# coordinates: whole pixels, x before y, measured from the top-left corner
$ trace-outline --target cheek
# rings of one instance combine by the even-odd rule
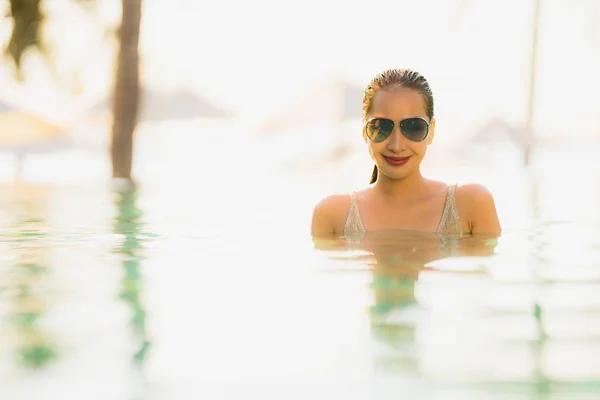
[[[371,146],[368,146],[368,151],[370,156],[372,160],[375,160],[374,151]]]
[[[377,154],[381,151],[379,147],[380,147],[380,145],[372,142],[373,141],[367,140],[366,143],[371,158],[374,158],[376,154]]]
[[[428,142],[426,141],[422,141],[424,142],[416,143],[412,144],[410,147],[413,152],[418,155],[425,155],[426,152],[428,147]]]

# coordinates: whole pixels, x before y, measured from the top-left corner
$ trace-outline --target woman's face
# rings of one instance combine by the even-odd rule
[[[421,162],[426,153],[427,147],[432,141],[435,128],[435,120],[430,121],[426,113],[424,98],[420,93],[414,90],[405,88],[396,88],[388,90],[379,90],[373,97],[370,111],[366,119],[377,118],[386,118],[394,121],[394,129],[391,135],[380,143],[373,142],[365,136],[365,140],[372,158],[380,173],[390,179],[395,180],[401,179],[418,170]],[[420,142],[412,141],[406,138],[400,131],[399,122],[406,118],[421,117],[430,123],[429,133],[426,139]]]

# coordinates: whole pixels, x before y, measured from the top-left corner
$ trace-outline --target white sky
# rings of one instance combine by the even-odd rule
[[[431,81],[438,106],[438,116],[453,120],[457,124],[471,124],[492,114],[513,118],[523,118],[526,104],[531,1],[517,0],[490,1],[470,0],[459,18],[452,19],[461,0],[437,0],[407,1],[308,0],[294,3],[269,0],[242,1],[238,0],[201,1],[197,0],[146,0],[142,34],[143,72],[146,82],[152,86],[192,88],[247,116],[267,115],[315,81],[335,74],[348,77],[363,86],[375,72],[387,67],[410,67],[420,70]],[[543,0],[543,30],[540,40],[538,124],[544,130],[572,129],[574,117],[585,129],[600,130],[599,101],[600,40],[593,42],[593,23],[600,15],[600,7],[590,0],[580,0],[569,3],[559,0]],[[58,68],[64,75],[78,71],[81,87],[88,93],[100,93],[109,87],[112,75],[106,64],[112,50],[101,41],[103,26],[68,6],[69,0],[50,0],[52,20],[47,32],[61,45],[54,49],[59,56]],[[36,73],[25,92],[27,103],[50,107],[59,103],[48,99],[56,96],[46,74]],[[116,20],[119,14],[119,0],[99,1],[101,21]],[[8,32],[5,25],[0,33],[6,37]]]

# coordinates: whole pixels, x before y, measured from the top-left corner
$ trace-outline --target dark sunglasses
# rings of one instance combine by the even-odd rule
[[[418,117],[403,119],[399,123],[401,133],[410,141],[419,142],[423,141],[428,136],[429,130],[429,123],[424,118]],[[375,143],[379,143],[385,140],[392,134],[395,124],[392,120],[385,118],[373,118],[368,120],[364,126],[364,132],[367,137]]]

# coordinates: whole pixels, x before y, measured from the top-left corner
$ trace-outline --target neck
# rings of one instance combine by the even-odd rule
[[[385,197],[389,198],[390,200],[403,199],[408,199],[420,195],[427,187],[426,181],[418,169],[417,171],[401,179],[394,180],[387,177],[380,173],[374,185],[375,190],[376,190]]]

